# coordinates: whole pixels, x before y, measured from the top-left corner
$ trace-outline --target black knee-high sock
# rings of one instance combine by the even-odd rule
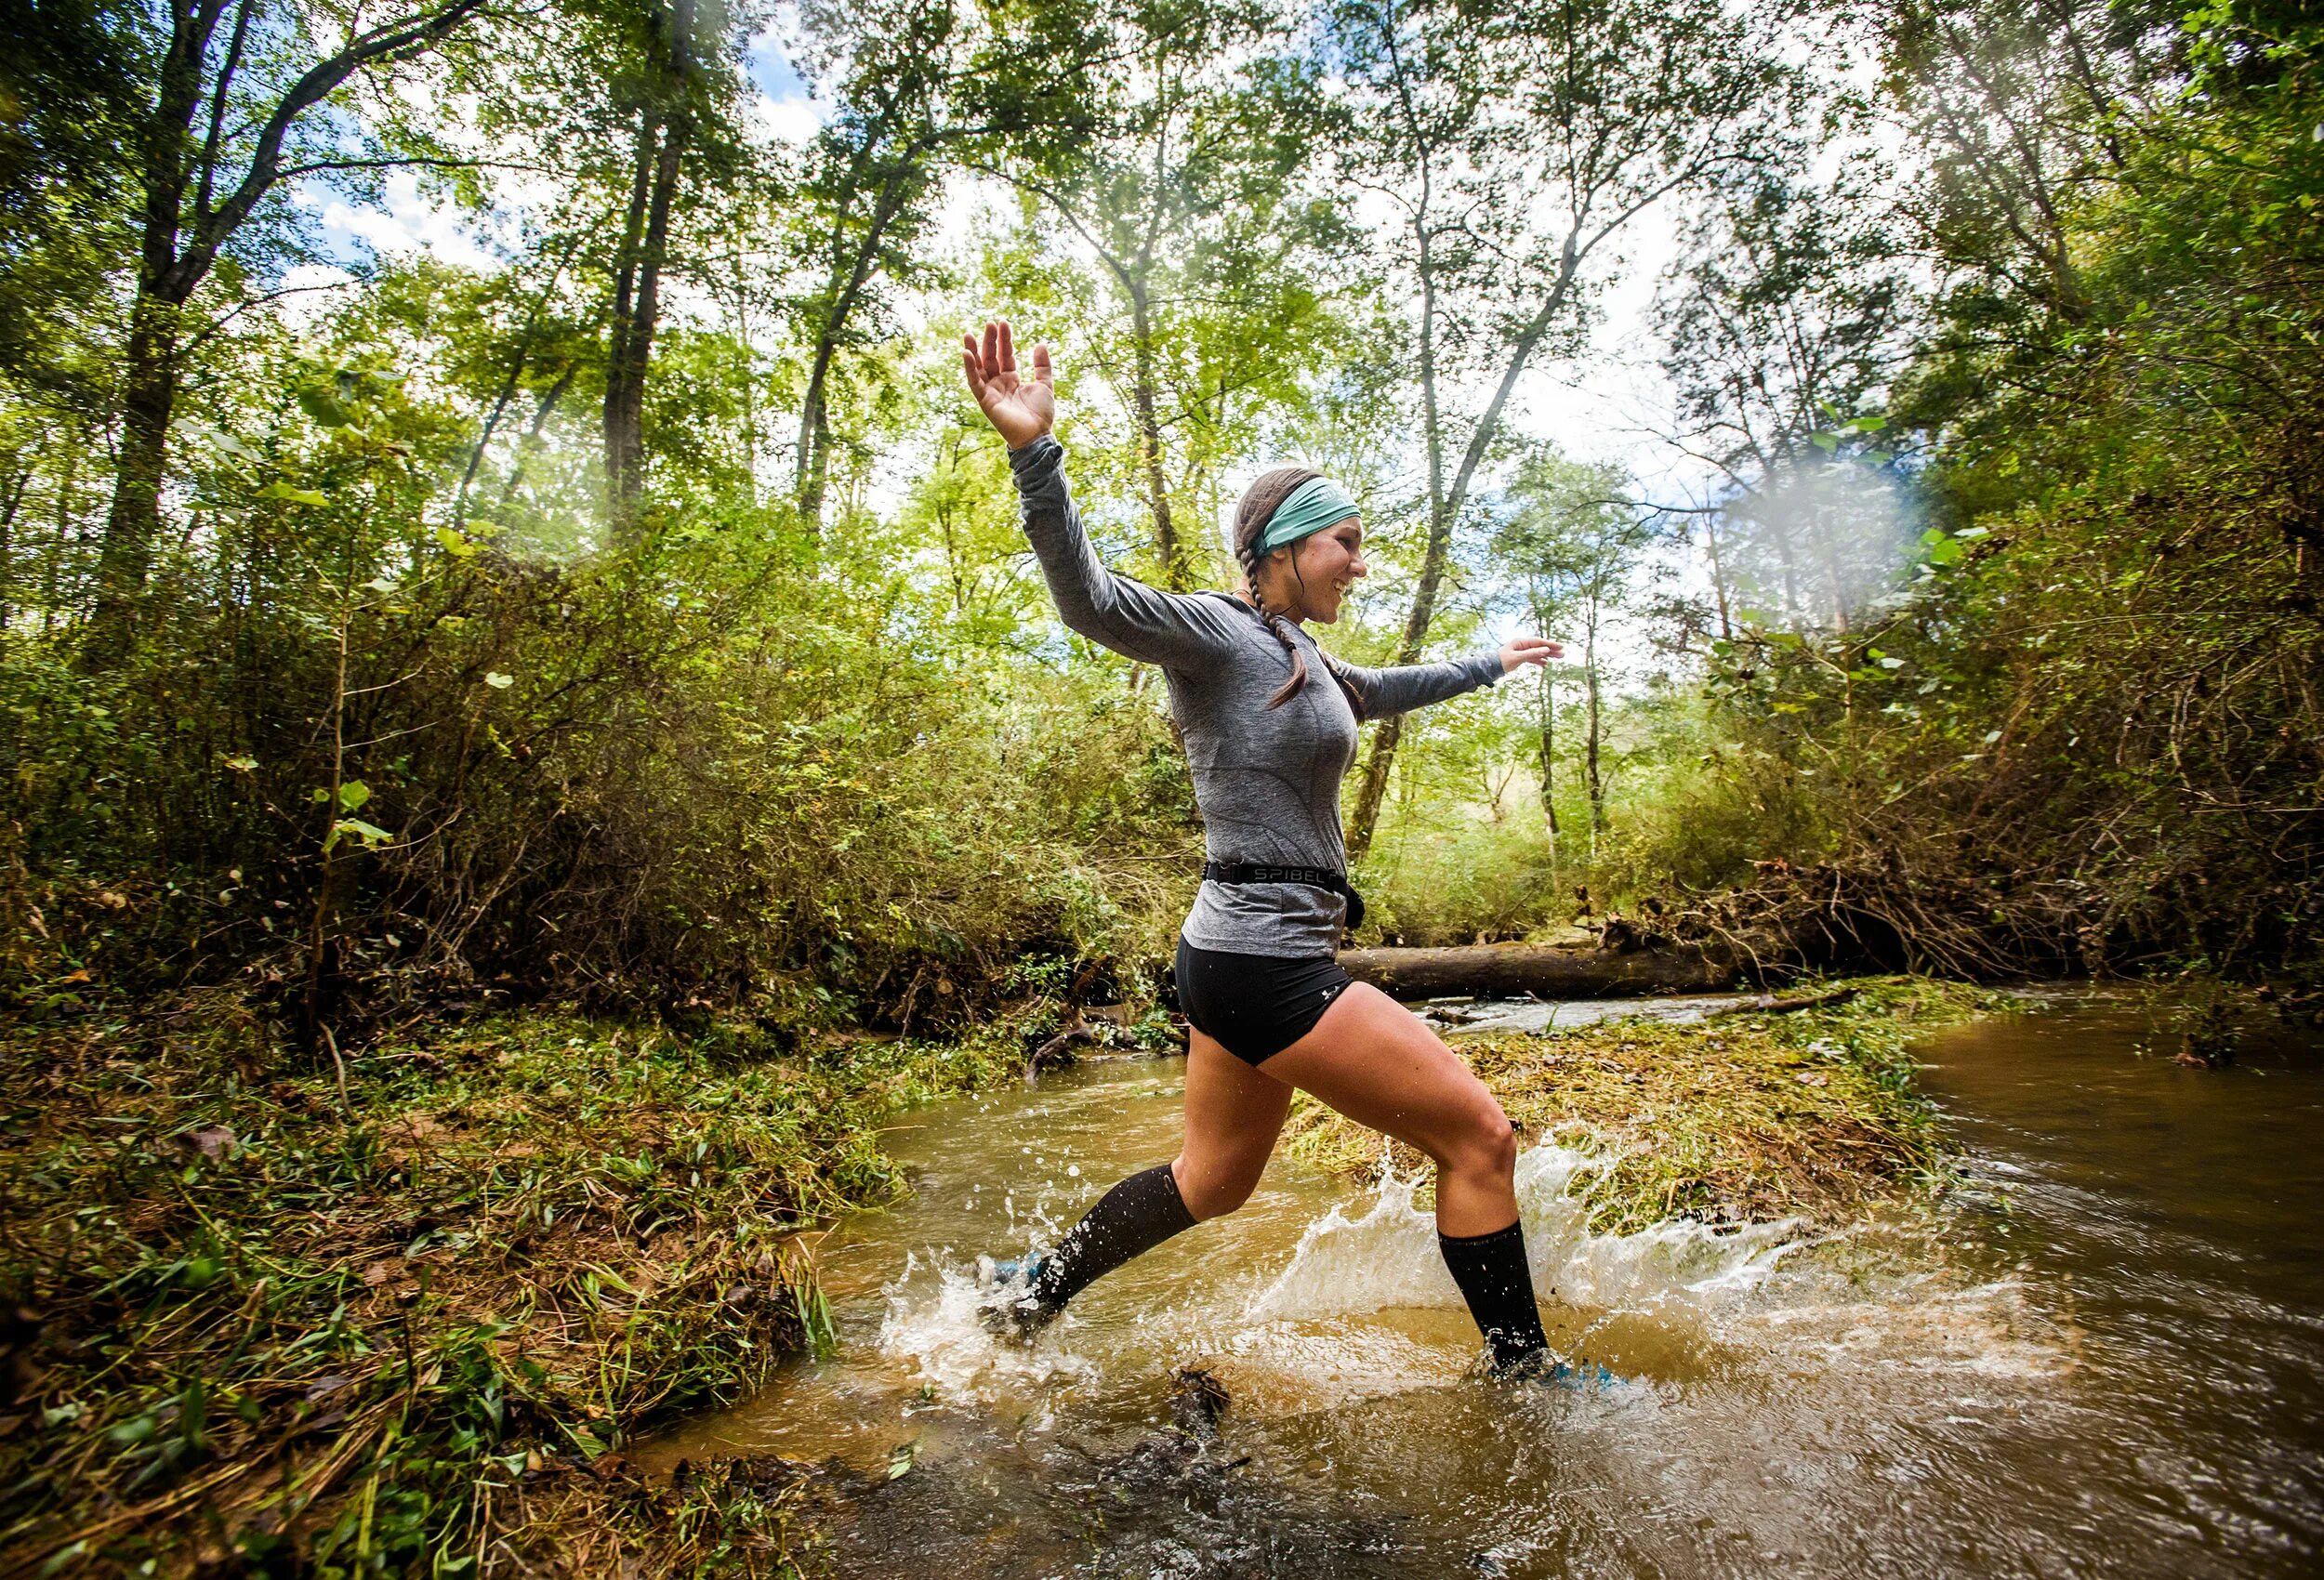
[[[1126,1178],[1109,1191],[1040,1261],[1032,1293],[1043,1309],[1056,1310],[1088,1284],[1197,1222],[1182,1200],[1170,1165],[1163,1165]]]
[[[1481,1236],[1459,1237],[1439,1234],[1440,1250],[1486,1341],[1495,1373],[1517,1370],[1547,1351],[1547,1340],[1537,1306],[1520,1222]]]

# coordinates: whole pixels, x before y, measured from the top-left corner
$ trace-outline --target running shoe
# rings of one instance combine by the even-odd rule
[[[1627,1380],[1600,1364],[1584,1360],[1572,1363],[1545,1350],[1497,1375],[1503,1380],[1548,1386],[1577,1392],[1597,1391],[1625,1384]]]
[[[1584,1361],[1578,1366],[1559,1360],[1546,1370],[1536,1375],[1535,1380],[1574,1391],[1596,1391],[1624,1384],[1626,1380],[1600,1364]]]
[[[985,1255],[978,1257],[977,1271],[981,1296],[977,1314],[986,1328],[999,1336],[1029,1341],[1063,1310],[1041,1303],[1035,1292],[1043,1258],[1036,1253],[1017,1258],[995,1258]]]

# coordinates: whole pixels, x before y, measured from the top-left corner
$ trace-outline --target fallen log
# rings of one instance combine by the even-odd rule
[[[1857,995],[1858,990],[1851,985],[1805,995],[1787,998],[1765,994],[1706,1010],[1701,1017],[1705,1020],[1734,1014],[1782,1015],[1847,1003]]]
[[[1512,997],[1529,994],[1545,999],[1565,1000],[1722,991],[1733,982],[1735,971],[1688,950],[1644,950],[1631,953],[1515,944],[1436,948],[1381,948],[1341,951],[1337,958],[1350,975],[1403,1000],[1446,996]]]
[[[1023,1072],[1023,1082],[1029,1087],[1035,1086],[1040,1071],[1053,1065],[1070,1064],[1074,1061],[1064,1051],[1077,1044],[1102,1044],[1103,1035],[1095,1028],[1077,1020],[1038,1046],[1027,1058]]]

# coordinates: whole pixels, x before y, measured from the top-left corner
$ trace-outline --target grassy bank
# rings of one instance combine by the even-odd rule
[[[1452,1040],[1528,1137],[1565,1131],[1593,1137],[1611,1160],[1591,1184],[1594,1228],[1623,1232],[1674,1215],[1711,1221],[1802,1217],[1821,1223],[1841,1221],[1877,1197],[1897,1193],[1931,1178],[1942,1166],[1943,1142],[1934,1111],[1913,1085],[1908,1045],[1932,1029],[1990,1007],[1992,996],[1966,987],[1909,978],[1867,980],[1846,1004],[1778,1015],[1734,1013],[1689,1026],[1617,1020],[1536,1034],[1457,1036]],[[1300,1154],[1328,1167],[1353,1174],[1379,1168],[1381,1149],[1377,1135],[1302,1099],[1293,1114],[1289,1143]],[[1420,1169],[1419,1155],[1398,1148],[1400,1172]]]
[[[653,1573],[779,1566],[782,1510],[754,1488],[651,1490],[620,1466],[625,1437],[675,1409],[736,1397],[786,1349],[817,1343],[825,1327],[799,1227],[895,1188],[874,1127],[901,1105],[975,1086],[1022,1067],[1013,1035],[953,1046],[833,1039],[772,1057],[747,1043],[532,1012],[445,1028],[297,1073],[266,1027],[216,998],[157,1015],[11,1032],[0,1045],[0,1086],[12,1095],[0,1155],[0,1573],[609,1573],[636,1560]]]

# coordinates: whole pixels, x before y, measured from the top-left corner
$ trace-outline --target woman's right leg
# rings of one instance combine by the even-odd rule
[[[1261,1073],[1199,1031],[1192,1031],[1185,1089],[1185,1139],[1177,1159],[1120,1180],[1038,1262],[1024,1301],[1010,1312],[1018,1326],[1028,1330],[1048,1321],[1087,1284],[1199,1221],[1233,1212],[1246,1201],[1261,1177],[1287,1112],[1291,1088]]]
[[[1184,1141],[1172,1167],[1182,1199],[1197,1221],[1235,1212],[1248,1199],[1263,1173],[1287,1113],[1293,1087],[1235,1056],[1206,1034],[1191,1028],[1184,1100]]]
[[[1418,1148],[1437,1165],[1437,1217],[1440,1230],[1452,1236],[1476,1236],[1510,1226],[1518,1219],[1512,1176],[1517,1146],[1510,1123],[1488,1089],[1424,1022],[1377,988],[1358,982],[1343,991],[1313,1030],[1265,1062],[1265,1073],[1312,1094],[1339,1113]]]

